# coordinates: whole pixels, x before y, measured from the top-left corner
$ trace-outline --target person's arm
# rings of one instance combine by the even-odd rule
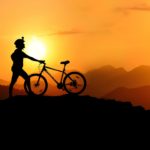
[[[41,63],[42,63],[46,62],[43,60],[39,60],[32,57],[24,53],[24,58],[27,58],[33,61],[37,61]]]

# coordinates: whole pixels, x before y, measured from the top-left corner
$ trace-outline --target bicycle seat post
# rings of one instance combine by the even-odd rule
[[[64,73],[66,65],[71,62],[67,60],[68,61],[63,61],[59,63],[64,64],[64,66],[63,73]]]
[[[66,64],[64,64],[63,73],[65,72]]]

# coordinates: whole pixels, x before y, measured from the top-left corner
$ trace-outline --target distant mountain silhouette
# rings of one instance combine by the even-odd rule
[[[130,71],[127,71],[123,68],[116,68],[110,65],[106,65],[98,69],[92,70],[84,74],[87,80],[87,86],[86,91],[82,94],[85,94],[100,98],[101,97],[114,90],[120,87],[133,88],[140,87],[148,85],[150,85],[150,66],[143,66],[145,65],[139,66]],[[46,95],[52,96],[56,95],[60,95],[65,94],[64,91],[57,89],[57,88],[54,82],[48,77],[47,78],[49,83],[47,93],[46,91]],[[24,88],[22,84],[16,84],[15,87],[18,90],[24,91]],[[9,85],[9,82],[4,80],[1,80],[0,78],[0,85]],[[52,71],[52,73],[57,79],[60,77],[60,73],[57,73]]]
[[[9,82],[5,80],[1,79],[0,80],[0,85],[6,85],[4,86],[9,85]]]
[[[65,94],[66,94],[66,92],[62,90],[57,89],[57,87],[53,85],[49,84],[48,83],[48,88],[46,94],[45,92],[45,96],[59,96]],[[14,87],[13,92],[14,96],[19,95],[27,95],[24,89],[24,86],[22,85],[15,85],[15,89]],[[4,86],[6,85],[0,85],[0,100],[3,99],[7,98],[8,96],[8,90],[9,86],[8,85]]]
[[[111,91],[118,86],[118,85],[114,83],[117,79],[118,77],[122,76],[127,73],[123,68],[117,68],[117,69],[109,65],[107,65],[95,70],[92,70],[86,73],[85,76],[87,79],[88,86],[87,87],[86,93],[92,96],[100,97],[105,94],[106,94],[110,91]]]
[[[120,113],[146,113],[150,111],[146,111],[143,107],[139,106],[135,107],[129,102],[121,102],[113,100],[109,100],[99,99],[93,97],[87,96],[78,96],[64,95],[62,96],[44,96],[40,97],[32,96],[16,96],[10,99],[5,99],[7,100],[0,101],[0,112],[16,112],[21,113],[19,112],[28,113],[44,113],[52,115],[53,114],[64,115],[72,115],[72,114],[76,115],[87,114],[91,114],[100,115],[104,113],[106,114],[110,114],[114,113],[120,115]]]
[[[0,100],[2,100],[8,98],[8,89],[9,87],[8,86],[0,85]],[[25,91],[23,90],[21,90],[14,88],[13,93],[14,91],[14,95],[25,95]]]
[[[87,78],[88,84],[87,88],[86,93],[92,96],[99,97],[101,97],[114,90],[120,87],[133,88],[149,85],[150,85],[150,66],[141,66],[137,67],[130,71],[126,71],[125,69],[121,68],[115,68],[111,66],[106,66],[99,68],[100,69],[90,71],[85,74],[86,78]]]
[[[103,97],[103,98],[110,99],[115,99],[119,101],[129,101],[134,105],[140,105],[144,107],[146,109],[150,109],[150,86],[146,86],[142,87],[134,88],[129,88],[121,87],[114,90],[104,96]]]
[[[48,95],[51,96],[59,96],[65,94],[67,93],[62,90],[57,89],[56,85],[52,84],[49,83],[51,80],[50,81],[48,80],[48,88],[46,93],[44,94],[48,96]],[[8,90],[10,82],[6,81],[2,79],[0,79],[0,100],[8,97]],[[14,95],[26,95],[24,88],[24,83],[20,84],[16,83],[18,84],[15,84],[14,89]],[[55,76],[57,77],[55,78],[59,78],[59,74]]]

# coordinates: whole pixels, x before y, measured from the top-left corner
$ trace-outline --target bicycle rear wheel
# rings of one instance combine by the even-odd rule
[[[70,94],[80,94],[85,90],[86,86],[86,80],[84,76],[82,76],[84,75],[78,72],[71,72],[65,76],[63,83],[65,91]]]
[[[28,78],[26,81],[25,79],[24,88],[26,92],[26,93],[30,95],[31,93],[35,95],[40,96],[44,95],[44,94],[46,91],[48,87],[48,85],[47,81],[44,76],[43,76],[39,74],[31,74]],[[28,87],[28,83],[30,83],[30,88]]]

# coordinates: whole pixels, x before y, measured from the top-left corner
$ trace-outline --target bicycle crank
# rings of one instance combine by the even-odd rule
[[[58,83],[57,86],[58,89],[62,89],[63,88],[63,84],[62,83]]]

